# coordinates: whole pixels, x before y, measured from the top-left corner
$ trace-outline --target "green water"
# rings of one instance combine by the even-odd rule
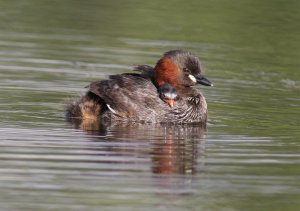
[[[300,2],[295,0],[249,0],[165,1],[124,1],[34,0],[21,1],[13,0],[1,0],[0,5],[0,150],[0,210],[300,210],[300,71]],[[214,87],[200,87],[207,100],[209,112],[208,132],[196,126],[137,125],[102,128],[98,131],[87,132],[85,127],[75,128],[64,120],[65,105],[85,92],[85,87],[89,82],[106,78],[109,74],[130,72],[133,64],[145,64],[154,65],[162,53],[172,49],[188,50],[199,56],[205,69],[205,76],[214,82]]]

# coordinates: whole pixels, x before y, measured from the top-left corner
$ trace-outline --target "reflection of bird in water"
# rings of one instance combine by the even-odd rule
[[[96,135],[91,139],[94,141],[103,141],[111,143],[122,143],[121,145],[115,144],[113,148],[109,147],[104,149],[114,155],[129,157],[130,153],[135,153],[131,156],[139,156],[148,157],[151,161],[151,166],[149,166],[153,173],[158,174],[194,174],[196,171],[198,157],[204,154],[205,139],[206,129],[198,125],[180,124],[137,124],[133,123],[129,124],[125,123],[116,125],[108,125],[104,126],[99,125],[95,122],[92,124],[86,124],[84,129],[89,129],[86,127],[92,127],[92,130],[87,130],[87,134]],[[147,144],[147,150],[142,144],[142,149],[140,143]],[[123,159],[120,157],[121,163],[122,163]],[[129,151],[128,145],[131,146]]]
[[[211,82],[202,76],[202,70],[199,59],[191,53],[183,51],[175,50],[166,52],[158,62],[154,68],[147,66],[137,66],[136,68],[141,73],[112,75],[109,80],[105,80],[93,82],[88,86],[89,90],[83,97],[76,102],[70,104],[67,108],[67,119],[71,120],[76,118],[83,119],[92,119],[97,121],[110,122],[118,121],[143,122],[150,122],[154,123],[161,122],[192,123],[190,122],[206,124],[207,120],[207,105],[204,97],[200,91],[191,87],[197,84],[202,84],[208,86],[212,86]],[[166,103],[170,104],[167,107]]]
[[[106,173],[113,175],[139,175],[152,175],[143,179],[148,180],[155,190],[155,194],[167,198],[175,194],[191,194],[191,188],[194,184],[193,175],[203,171],[206,129],[200,125],[188,124],[142,124],[130,123],[103,125],[94,121],[92,124],[85,123],[77,126],[84,128],[89,138],[93,143],[92,147],[88,148],[94,156],[98,156],[98,159],[93,159],[100,167],[104,165]]]
[[[205,143],[204,138],[206,130],[204,128],[193,126],[182,125],[181,127],[175,126],[166,128],[166,133],[164,141],[157,141],[153,143],[152,169],[153,173],[162,174],[194,174],[196,170],[196,165],[199,154],[203,154],[204,145]],[[200,151],[198,150],[201,145]]]

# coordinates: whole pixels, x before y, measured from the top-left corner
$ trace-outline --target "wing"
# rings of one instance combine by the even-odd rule
[[[132,68],[135,68],[132,70],[137,71],[142,73],[140,74],[147,76],[152,79],[154,76],[154,68],[148,65],[136,65]]]
[[[155,108],[154,104],[160,103],[160,100],[157,96],[157,90],[149,78],[143,75],[139,74],[122,74],[120,75],[114,75],[110,76],[110,80],[97,81],[90,84],[89,87],[89,91],[99,96],[106,104],[108,108],[114,114],[123,118],[132,119],[139,119],[139,115],[146,115],[148,108]]]

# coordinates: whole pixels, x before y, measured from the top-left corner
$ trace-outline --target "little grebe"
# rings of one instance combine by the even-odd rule
[[[104,121],[123,121],[146,122],[165,122],[186,123],[195,122],[207,124],[207,105],[204,97],[200,91],[191,87],[197,83],[208,86],[212,86],[211,82],[200,74],[202,71],[199,59],[194,55],[189,52],[178,50],[174,50],[165,53],[154,68],[147,65],[139,65],[134,68],[141,73],[127,73],[115,75],[111,75],[108,80],[92,82],[88,87],[88,92],[77,101],[68,105],[66,114],[68,119],[77,118],[88,119],[92,119]]]
[[[159,97],[171,107],[175,106],[174,105],[174,101],[176,100],[177,96],[177,94],[176,89],[169,84],[167,83],[166,83],[162,85],[158,88]]]

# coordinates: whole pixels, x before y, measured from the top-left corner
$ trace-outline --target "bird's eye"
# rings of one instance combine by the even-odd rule
[[[186,73],[190,73],[190,70],[187,68],[183,68],[183,71]]]

